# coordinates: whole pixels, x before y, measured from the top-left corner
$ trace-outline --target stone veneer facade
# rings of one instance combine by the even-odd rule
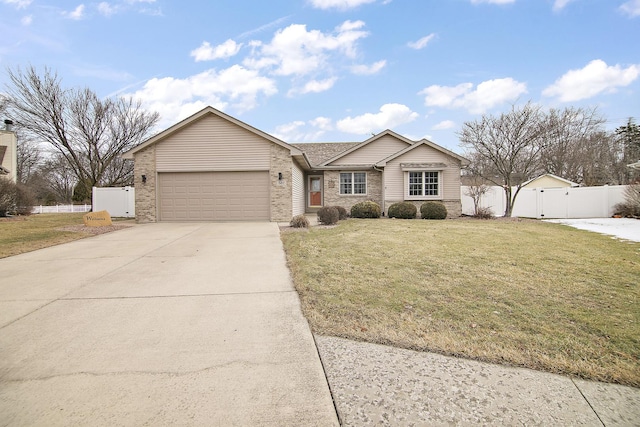
[[[324,170],[324,206],[341,206],[349,211],[354,204],[364,201],[373,201],[382,206],[382,176],[381,172],[373,170],[364,171],[367,173],[367,194],[363,195],[340,195],[340,172],[351,172],[346,169],[341,171]]]
[[[290,154],[290,150],[276,144],[271,144],[270,173],[270,182],[271,186],[270,190],[271,208],[270,216],[271,221],[284,222],[290,221],[292,217],[292,200],[293,196],[292,185],[292,177],[293,160]],[[282,180],[278,179],[278,173],[282,173]]]
[[[157,222],[156,211],[156,170],[155,145],[151,145],[135,154],[134,173],[135,201],[136,222],[142,223]],[[146,175],[146,182],[142,183],[142,175]]]

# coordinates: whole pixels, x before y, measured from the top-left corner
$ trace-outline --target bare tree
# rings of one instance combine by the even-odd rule
[[[46,190],[55,198],[56,202],[67,204],[72,203],[73,190],[77,183],[77,179],[74,175],[70,166],[61,155],[56,155],[46,161],[40,170],[40,177],[44,182]]]
[[[468,180],[468,184],[464,194],[472,198],[474,206],[474,216],[478,216],[481,208],[480,203],[482,198],[486,193],[490,191],[491,187],[484,183],[484,178],[477,176],[470,176]]]
[[[30,179],[40,166],[43,159],[42,151],[40,145],[33,139],[18,134],[17,137],[18,141],[17,148],[17,181],[28,186]]]
[[[599,131],[592,134],[584,140],[582,155],[582,181],[578,181],[585,186],[614,185],[624,184],[626,182],[627,170],[623,157],[623,147],[612,132]]]
[[[159,118],[158,113],[149,113],[143,110],[140,103],[130,99],[101,99],[89,89],[64,89],[57,74],[46,67],[43,74],[39,75],[34,67],[29,67],[25,72],[19,69],[7,71],[12,85],[8,89],[8,107],[14,120],[23,132],[44,142],[63,158],[70,168],[78,183],[85,187],[82,192],[90,194],[92,185],[120,185],[131,181],[131,167],[124,167],[119,156],[124,152],[143,141],[148,136]]]
[[[591,155],[594,150],[601,151],[601,139],[593,138],[596,133],[601,132],[605,119],[599,115],[596,108],[578,108],[571,107],[560,110],[551,108],[546,115],[546,134],[545,147],[541,154],[541,162],[542,172],[550,173],[583,184],[585,180],[585,170],[591,166],[592,157]]]
[[[539,108],[530,102],[521,107],[512,106],[511,111],[497,116],[483,115],[481,119],[471,122],[465,122],[458,134],[463,147],[467,150],[469,157],[473,157],[478,163],[473,172],[504,189],[506,198],[506,205],[504,216],[510,217],[512,213],[514,204],[523,182],[539,170],[540,152],[544,147],[546,131],[544,117]]]

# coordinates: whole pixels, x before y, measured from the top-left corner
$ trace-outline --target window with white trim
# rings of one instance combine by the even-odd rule
[[[410,171],[408,174],[408,190],[407,194],[409,198],[434,198],[440,196],[440,172],[436,171]]]
[[[346,173],[340,173],[340,195],[349,195],[353,194],[358,195],[364,195],[367,193],[367,189],[366,172],[350,172]]]

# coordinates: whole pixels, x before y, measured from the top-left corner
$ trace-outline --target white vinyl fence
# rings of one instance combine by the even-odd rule
[[[92,205],[88,205],[66,205],[44,206],[40,205],[38,206],[34,206],[32,213],[36,214],[47,213],[74,213],[87,212],[91,211]]]
[[[128,186],[126,187],[104,187],[106,188],[93,187],[92,194],[93,208],[94,212],[106,210],[111,217],[122,217],[131,218],[135,217],[135,189]]]
[[[566,188],[522,188],[517,196],[512,216],[543,219],[560,218],[604,218],[613,216],[613,206],[624,201],[624,192],[626,186],[619,186],[582,187]],[[505,191],[499,186],[492,186],[488,192],[480,199],[480,207],[490,207],[495,216],[503,216],[506,205]],[[469,187],[461,186],[462,214],[473,215],[474,211],[473,199],[466,194]]]

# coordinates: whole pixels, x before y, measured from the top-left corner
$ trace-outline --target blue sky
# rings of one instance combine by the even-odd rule
[[[414,139],[426,138],[461,154],[456,133],[464,122],[508,110],[511,105],[532,101],[546,107],[598,107],[610,129],[625,123],[628,117],[640,118],[640,0],[217,0],[213,1],[119,0],[87,2],[62,0],[0,0],[0,92],[7,82],[6,68],[32,66],[56,70],[66,87],[89,87],[101,96],[136,96],[150,109],[161,113],[160,131],[209,104],[287,142],[361,141],[387,128]]]

